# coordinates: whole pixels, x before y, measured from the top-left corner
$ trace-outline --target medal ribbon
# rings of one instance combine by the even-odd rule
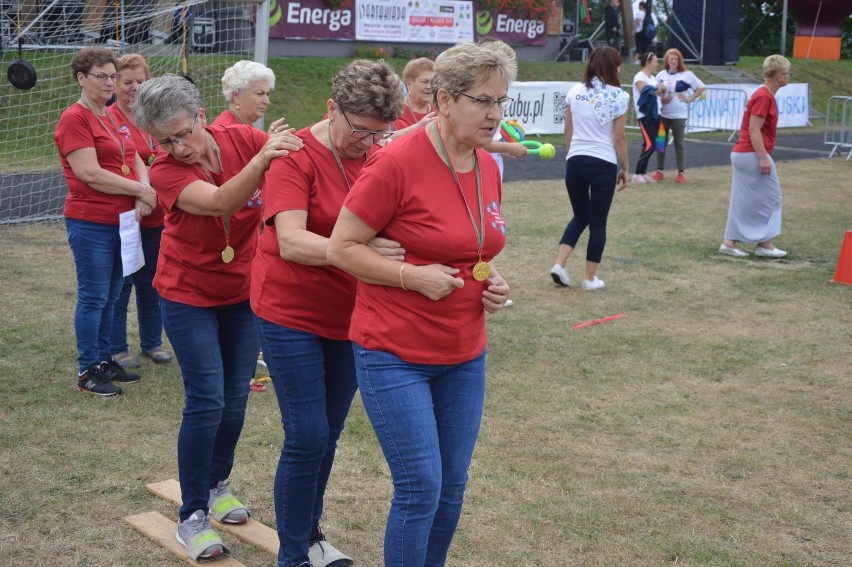
[[[122,173],[126,176],[130,174],[130,169],[126,159],[125,150],[125,146],[121,137],[118,132],[118,126],[107,110],[106,115],[114,129],[110,130],[103,122],[91,103],[81,93],[81,101],[85,107],[91,111],[101,125],[119,144],[121,152],[121,158],[123,163],[122,168]],[[125,174],[125,167],[127,171]]]
[[[223,218],[224,232],[226,243],[225,251],[223,251],[223,261],[226,253],[230,248],[229,234],[230,232],[229,215],[225,215]],[[214,153],[216,157],[219,169],[223,171],[223,166],[218,146],[215,140],[210,133],[205,130],[209,141],[214,149]],[[211,185],[216,185],[211,174],[204,165],[199,164],[206,177]],[[225,263],[230,263],[231,260],[225,260]]]
[[[332,140],[331,133],[331,122],[329,122],[328,135],[328,142],[329,146],[348,189],[351,191],[351,186],[337,151]],[[364,155],[364,162],[366,162],[366,152]]]
[[[153,165],[153,158],[155,153],[154,149],[153,140],[150,134],[140,129],[132,118],[123,111],[117,102],[116,106],[121,114],[126,118],[129,125],[141,135],[142,135],[149,150],[149,155],[148,164]]]
[[[484,244],[484,213],[480,173],[478,163],[478,158],[474,149],[474,165],[476,181],[477,196],[479,208],[480,226],[478,227],[471,210],[468,204],[454,166],[444,144],[436,121],[434,121],[434,128],[441,151],[445,160],[445,163],[450,171],[462,197],[463,201],[472,223],[477,238],[477,242],[479,261],[482,262],[482,252]]]

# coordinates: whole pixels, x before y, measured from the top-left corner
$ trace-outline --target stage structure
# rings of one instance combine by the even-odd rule
[[[739,34],[740,2],[733,0],[674,0],[671,13],[667,23],[670,30],[669,46],[680,50],[686,60],[706,65],[722,65],[739,61]]]

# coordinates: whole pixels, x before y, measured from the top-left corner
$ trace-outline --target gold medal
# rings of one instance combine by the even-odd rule
[[[222,252],[221,255],[223,262],[227,264],[233,261],[235,254],[234,249],[230,245],[226,245],[226,246]]]
[[[155,154],[154,156],[153,154],[149,156],[147,161],[149,166],[153,165],[155,161]]]
[[[130,175],[131,171],[130,167],[127,163],[123,163],[121,167],[121,172],[126,176]]]
[[[477,281],[485,281],[490,275],[490,266],[487,262],[479,261],[473,266],[472,272],[473,278]]]

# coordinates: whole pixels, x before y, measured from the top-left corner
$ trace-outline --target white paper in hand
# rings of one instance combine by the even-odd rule
[[[135,209],[119,214],[120,224],[121,256],[123,268],[123,276],[125,277],[134,273],[140,269],[145,265],[144,255],[142,246],[140,225],[136,218]]]

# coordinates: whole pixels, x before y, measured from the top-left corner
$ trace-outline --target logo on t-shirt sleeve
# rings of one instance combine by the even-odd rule
[[[493,229],[498,230],[505,235],[507,229],[505,221],[500,216],[499,205],[496,201],[492,200],[486,208],[487,213],[491,216],[491,225]]]

